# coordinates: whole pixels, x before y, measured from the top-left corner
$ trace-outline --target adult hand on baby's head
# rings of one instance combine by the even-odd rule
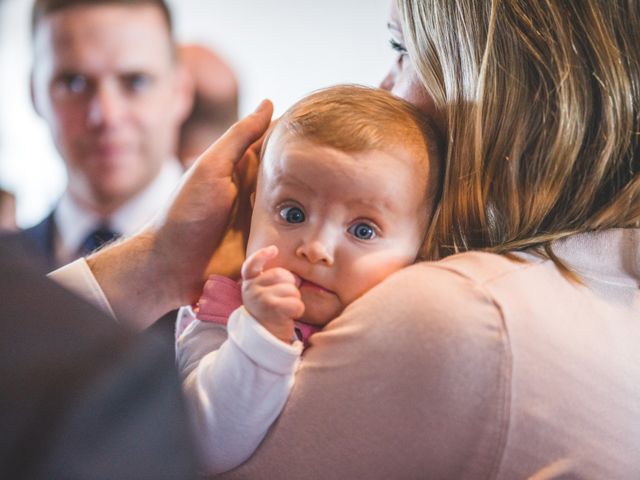
[[[132,238],[104,249],[88,259],[89,264],[119,319],[127,316],[134,327],[143,328],[168,311],[196,300],[202,287],[208,262],[221,241],[229,223],[229,216],[239,191],[234,174],[234,170],[252,144],[260,139],[268,128],[273,110],[272,103],[265,101],[250,115],[235,124],[215,143],[204,152],[188,171],[168,208],[145,230]]]
[[[248,257],[242,268],[242,295],[244,306],[253,317],[272,334],[286,343],[290,343],[294,336],[294,320],[301,317],[304,312],[304,307],[298,287],[301,280],[291,272],[283,268],[278,267],[264,270],[266,263],[277,256],[279,250],[274,246],[270,246],[258,250]]]
[[[206,275],[205,270],[211,257],[221,241],[229,222],[229,217],[242,186],[237,184],[236,167],[246,161],[245,155],[252,144],[262,137],[269,125],[273,109],[271,102],[265,100],[255,112],[235,124],[200,156],[186,174],[183,184],[160,226],[157,236],[170,262],[169,271],[184,275],[176,279],[176,287],[184,292],[184,297],[188,302],[196,299]]]
[[[238,192],[227,230],[223,239],[210,261],[206,271],[206,277],[215,274],[235,279],[240,277],[241,267],[244,260],[251,220],[251,210],[250,197],[255,189],[260,153],[265,135],[264,134],[248,148],[234,170],[234,180],[238,188]]]

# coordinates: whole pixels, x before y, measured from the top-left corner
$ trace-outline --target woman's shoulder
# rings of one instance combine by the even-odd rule
[[[431,321],[441,320],[450,322],[458,317],[495,322],[502,322],[501,306],[505,298],[510,297],[514,291],[524,289],[535,290],[537,284],[546,282],[551,276],[557,279],[557,271],[548,260],[532,255],[525,257],[513,255],[507,256],[484,252],[465,252],[438,261],[417,263],[395,273],[379,286],[389,302],[408,303],[415,307],[415,313],[421,312],[430,317]]]
[[[410,309],[412,316],[424,314],[429,317],[431,322],[439,320],[450,322],[458,317],[467,319],[465,324],[471,319],[489,321],[493,323],[500,321],[501,313],[498,307],[501,291],[496,291],[495,285],[515,285],[524,277],[530,276],[527,271],[543,263],[542,259],[532,259],[525,261],[496,254],[481,252],[466,252],[439,261],[418,263],[396,272],[370,292],[371,298],[384,298],[385,303],[394,305],[401,310]]]
[[[376,416],[399,419],[408,427],[402,434],[421,445],[420,455],[403,455],[403,463],[409,471],[433,471],[441,478],[456,478],[463,463],[476,478],[491,477],[499,465],[508,428],[511,374],[510,346],[501,311],[483,286],[486,273],[474,275],[468,261],[484,263],[494,268],[494,275],[518,266],[501,265],[501,259],[464,259],[464,266],[455,261],[416,264],[391,276],[352,304],[316,338],[317,346],[334,347],[329,356],[328,350],[309,351],[310,366],[339,363],[341,375],[358,380],[363,396],[375,391]],[[387,436],[388,425],[370,422],[371,435]],[[367,405],[368,399],[358,397],[360,404]]]
[[[368,292],[360,299],[349,306],[346,312],[356,311],[355,315],[348,315],[348,317],[365,322],[369,314],[379,317],[381,312],[392,324],[393,328],[401,327],[405,321],[413,329],[424,329],[435,323],[449,324],[446,329],[457,328],[458,319],[465,324],[472,322],[499,323],[501,315],[491,291],[487,287],[492,281],[509,275],[527,267],[528,263],[515,261],[495,254],[469,252],[438,261],[416,263],[393,274]],[[427,318],[428,322],[418,321]]]
[[[507,255],[476,251],[471,251],[450,256],[438,261],[428,262],[421,262],[409,267],[408,271],[415,270],[418,275],[439,277],[443,280],[457,276],[462,277],[470,284],[479,285],[486,285],[508,276],[518,275],[533,267],[544,264],[547,260],[529,254],[525,259],[517,254]]]
[[[514,274],[530,265],[493,254],[474,252],[469,252],[434,262],[421,262],[397,272],[371,291],[367,303],[377,311],[389,311],[389,320],[383,320],[379,326],[383,331],[387,326],[395,331],[406,329],[428,337],[428,343],[438,342],[438,348],[460,342],[455,348],[475,349],[480,356],[488,351],[492,353],[505,349],[503,336],[504,320],[500,302],[491,286],[497,280]],[[446,344],[440,343],[439,339],[447,337]]]

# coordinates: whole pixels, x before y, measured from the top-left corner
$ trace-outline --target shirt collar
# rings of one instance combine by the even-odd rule
[[[164,204],[179,182],[183,171],[177,160],[173,159],[164,163],[159,173],[147,187],[119,209],[108,219],[103,218],[75,201],[66,190],[53,213],[56,227],[55,256],[58,264],[64,264],[76,258],[79,247],[89,233],[102,224],[109,226],[112,230],[126,236],[132,235],[148,222],[158,211],[158,206]]]
[[[141,192],[124,205],[111,216],[108,225],[115,231],[125,236],[129,236],[135,233],[155,216],[161,206],[164,205],[178,184],[183,172],[181,165],[176,161],[172,161],[165,163],[159,174],[146,189]]]

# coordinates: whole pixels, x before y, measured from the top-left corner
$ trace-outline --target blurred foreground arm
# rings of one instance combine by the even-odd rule
[[[103,250],[88,258],[88,264],[110,303],[116,316],[137,328],[145,328],[167,311],[195,300],[201,290],[209,260],[220,242],[230,221],[229,216],[238,195],[238,184],[245,183],[241,177],[249,162],[257,158],[254,143],[262,137],[269,125],[273,109],[270,101],[264,101],[255,112],[237,123],[199,158],[185,175],[183,182],[167,209],[147,228],[137,235]]]
[[[173,345],[156,332],[135,335],[119,327],[105,314],[44,277],[40,269],[34,268],[32,255],[19,235],[8,237],[0,236],[0,385],[0,479],[142,479],[167,480],[196,478],[196,460],[182,400],[179,380],[174,368]]]

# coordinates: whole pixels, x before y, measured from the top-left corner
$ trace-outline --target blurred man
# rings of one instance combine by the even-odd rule
[[[32,11],[33,67],[31,83],[33,102],[36,110],[49,126],[56,146],[65,163],[68,177],[67,188],[54,210],[39,224],[24,232],[50,260],[50,266],[60,265],[89,252],[115,235],[129,235],[146,223],[173,190],[181,175],[181,166],[175,158],[179,128],[190,110],[192,102],[192,84],[177,60],[175,44],[172,35],[170,13],[164,0],[36,0]]]
[[[194,44],[180,45],[178,52],[179,56],[192,81],[195,92],[193,108],[189,116],[183,124],[181,129],[178,153],[178,157],[186,169],[214,141],[224,133],[238,118],[238,84],[233,70],[218,56],[205,46]]]

